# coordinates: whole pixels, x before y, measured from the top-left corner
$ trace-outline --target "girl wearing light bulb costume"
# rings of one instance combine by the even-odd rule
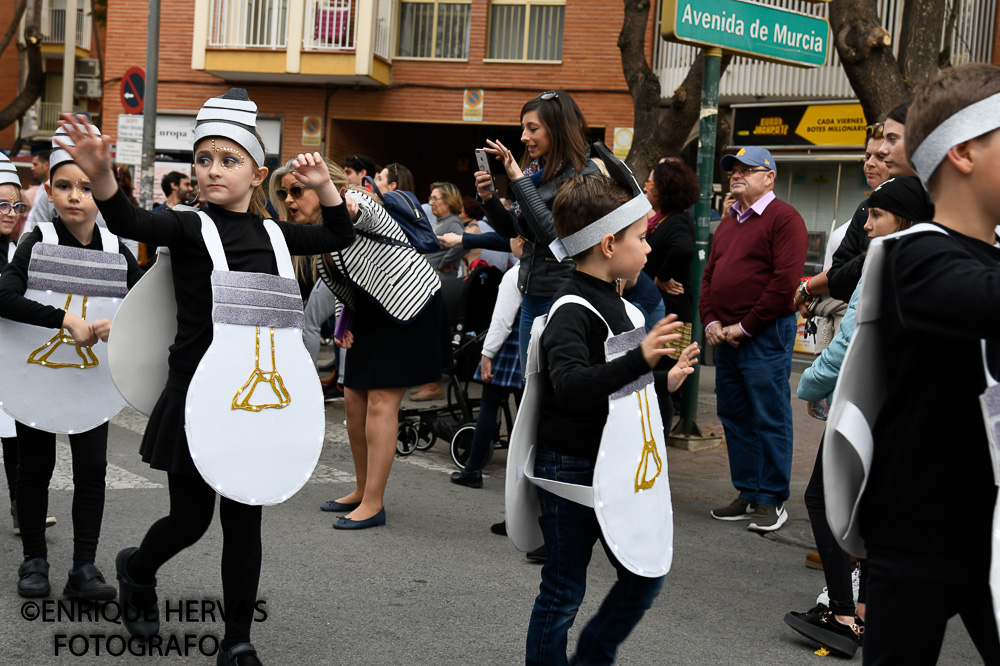
[[[170,348],[166,384],[152,411],[140,451],[145,462],[168,473],[170,513],[152,525],[139,547],[121,550],[116,561],[125,626],[132,635],[149,636],[159,631],[155,573],[164,563],[201,538],[211,522],[218,493],[223,531],[222,576],[226,630],[216,661],[223,666],[251,666],[261,663],[249,638],[261,567],[261,505],[283,502],[306,482],[321,452],[324,422],[322,389],[301,339],[302,305],[289,254],[315,254],[340,250],[353,242],[352,213],[333,185],[319,153],[297,156],[295,178],[318,193],[322,209],[322,224],[305,226],[263,219],[264,147],[256,132],[256,106],[240,88],[207,101],[197,116],[194,149],[195,174],[210,206],[204,213],[177,209],[151,213],[131,206],[112,178],[109,148],[67,117],[64,122],[79,147],[78,159],[93,181],[96,200],[110,226],[126,237],[169,249],[176,314],[176,335]],[[130,321],[128,337],[112,340],[112,349],[138,347],[147,329]]]
[[[111,321],[126,291],[143,275],[134,258],[117,237],[96,225],[97,211],[89,180],[62,145],[70,138],[60,130],[54,138],[47,192],[57,214],[51,222],[41,222],[21,242],[0,281],[0,374],[5,378],[0,393],[1,408],[15,419],[19,453],[16,494],[18,517],[25,559],[19,569],[18,594],[27,597],[45,597],[51,593],[45,535],[48,488],[56,460],[55,434],[68,434],[72,453],[73,477],[73,566],[62,594],[72,599],[109,600],[116,596],[115,588],[107,583],[95,563],[104,507],[108,422],[125,404],[110,378],[105,345],[94,344],[108,339]],[[90,125],[88,132],[100,136],[96,128]]]

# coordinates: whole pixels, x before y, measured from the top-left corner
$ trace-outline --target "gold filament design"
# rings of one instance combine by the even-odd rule
[[[231,409],[241,409],[256,412],[269,408],[280,409],[289,405],[291,400],[290,396],[276,367],[275,356],[274,327],[270,327],[271,361],[271,370],[267,372],[261,370],[259,360],[260,334],[260,326],[256,326],[255,353],[255,367],[245,384],[238,390],[233,399]],[[257,386],[262,383],[267,383],[278,399],[278,403],[258,404],[249,404]]]
[[[61,368],[74,368],[85,369],[99,366],[99,360],[91,348],[78,346],[70,333],[65,328],[61,328],[56,334],[40,347],[32,351],[27,359],[27,363],[40,365],[44,367],[56,369]],[[49,360],[54,351],[64,344],[71,345],[83,362],[55,362]],[[86,320],[87,302],[87,296],[83,296],[81,312],[81,318]],[[69,293],[64,309],[68,312],[74,295]]]
[[[652,488],[657,478],[661,473],[663,465],[657,450],[652,427],[647,391],[649,387],[643,387],[646,410],[644,418],[642,413],[643,399],[636,393],[639,404],[640,419],[643,431],[644,444],[635,479],[635,492]],[[648,479],[650,457],[654,461],[656,470],[652,477]],[[647,422],[650,427],[647,432]]]

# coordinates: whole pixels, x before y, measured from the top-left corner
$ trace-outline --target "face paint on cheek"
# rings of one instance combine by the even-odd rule
[[[75,189],[79,192],[81,197],[89,200],[93,199],[93,195],[92,191],[88,192],[83,188],[89,188],[91,182],[87,181],[83,181],[82,179],[78,179],[75,183]]]

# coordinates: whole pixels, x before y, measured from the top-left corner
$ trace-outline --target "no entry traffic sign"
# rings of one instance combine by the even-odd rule
[[[122,78],[120,90],[121,101],[127,114],[142,114],[144,105],[144,83],[145,75],[143,69],[138,67],[132,67],[126,71]]]

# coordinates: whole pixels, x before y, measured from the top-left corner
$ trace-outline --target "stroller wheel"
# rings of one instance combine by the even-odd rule
[[[409,455],[417,448],[418,436],[416,428],[408,422],[404,422],[399,424],[396,447],[397,451],[400,455]]]
[[[464,469],[470,453],[475,430],[475,425],[466,425],[458,430],[452,439],[450,449],[452,460],[459,469]]]
[[[421,419],[416,425],[416,429],[418,437],[418,441],[416,445],[417,450],[421,450],[422,451],[430,449],[436,442],[437,436],[433,431],[429,423]]]

